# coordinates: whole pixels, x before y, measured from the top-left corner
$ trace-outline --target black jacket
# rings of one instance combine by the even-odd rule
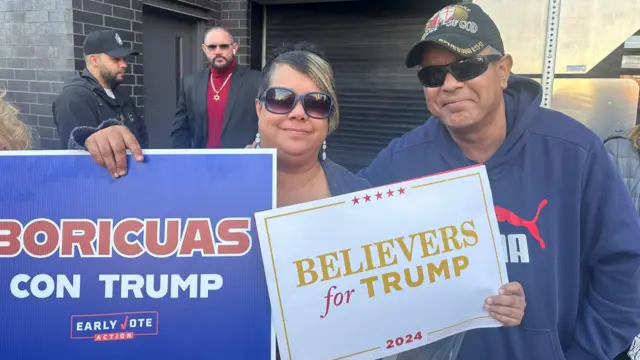
[[[86,69],[81,73],[76,73],[64,86],[61,92],[52,105],[53,117],[59,133],[62,149],[67,149],[71,133],[75,128],[86,127],[97,128],[106,120],[117,120],[127,127],[136,137],[142,148],[147,148],[148,144],[147,128],[143,118],[138,115],[134,100],[119,87],[112,89],[116,99],[112,99],[92,75]]]
[[[261,77],[260,72],[236,65],[231,78],[227,103],[224,116],[221,138],[221,148],[243,148],[254,141],[258,128],[258,121],[255,106],[256,99]],[[211,68],[207,68],[197,73],[185,77],[182,82],[171,135],[173,148],[181,149],[188,148],[204,148],[207,142],[208,128],[207,93]]]

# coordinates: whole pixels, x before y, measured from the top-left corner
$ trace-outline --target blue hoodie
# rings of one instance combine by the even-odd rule
[[[490,179],[510,280],[520,282],[524,288],[527,306],[521,326],[471,330],[465,336],[458,360],[561,360],[611,360],[628,346],[640,331],[640,222],[627,190],[599,138],[579,122],[561,113],[540,107],[542,89],[537,82],[523,77],[512,76],[504,93],[507,121],[507,138],[496,153],[485,163]],[[432,117],[424,124],[390,143],[360,175],[376,186],[401,181],[475,164],[465,157],[440,121]]]

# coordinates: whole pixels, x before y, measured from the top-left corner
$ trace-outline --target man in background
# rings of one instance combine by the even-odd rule
[[[260,80],[260,73],[238,65],[236,59],[238,45],[228,31],[220,27],[213,27],[205,33],[202,49],[209,63],[207,67],[198,73],[187,76],[182,81],[178,102],[171,135],[173,148],[242,148],[253,142],[257,132],[257,115],[255,109],[255,102]]]
[[[64,86],[61,92],[52,105],[53,118],[58,130],[62,149],[67,149],[71,133],[74,130],[75,139],[83,143],[90,134],[85,129],[100,127],[105,121],[125,125],[134,135],[142,147],[146,148],[148,144],[147,128],[143,118],[138,116],[134,100],[118,86],[123,82],[127,66],[126,57],[139,54],[124,46],[120,36],[114,30],[98,30],[88,34],[83,44],[83,50],[86,63],[86,68],[80,73],[76,73]]]

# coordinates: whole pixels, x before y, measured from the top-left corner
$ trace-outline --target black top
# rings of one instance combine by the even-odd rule
[[[76,73],[64,86],[61,92],[52,105],[53,118],[58,130],[62,149],[67,149],[71,133],[74,129],[86,127],[91,128],[97,128],[105,121],[110,120],[128,127],[143,148],[148,148],[148,136],[145,121],[138,115],[134,100],[122,89],[118,87],[112,89],[115,99],[111,98],[86,68],[82,73]],[[84,139],[77,138],[84,146]]]

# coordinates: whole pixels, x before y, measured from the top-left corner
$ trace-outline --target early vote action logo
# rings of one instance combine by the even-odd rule
[[[255,212],[273,208],[275,150],[211,151],[146,150],[144,164],[129,160],[129,171],[125,177],[114,179],[84,151],[0,152],[0,167],[4,173],[0,179],[0,318],[1,358],[8,359],[75,359],[79,357],[94,360],[133,359],[272,359],[275,347],[271,326],[271,312],[253,217]]]
[[[81,340],[90,339],[97,341],[107,341],[132,340],[138,336],[153,336],[158,335],[158,312],[132,312],[130,313],[96,314],[86,315],[73,315],[71,318],[71,339]]]

